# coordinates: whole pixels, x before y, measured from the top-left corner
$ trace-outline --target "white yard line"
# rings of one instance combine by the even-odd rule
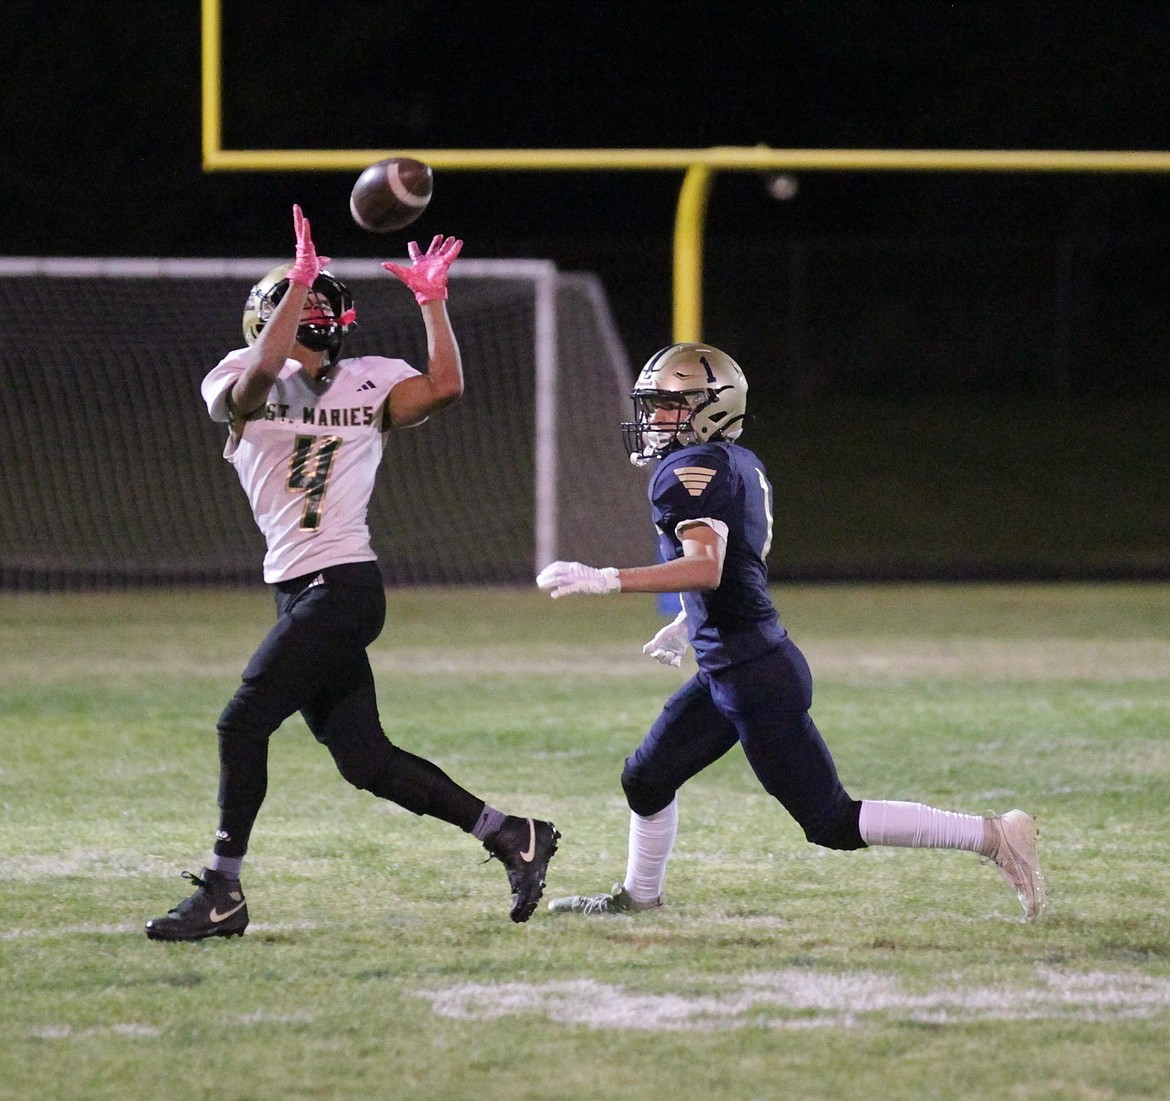
[[[623,1030],[658,1031],[708,1031],[752,1027],[776,1029],[843,1028],[891,1021],[962,1024],[996,1020],[1058,1020],[1102,1022],[1146,1018],[1170,1012],[1170,981],[1132,972],[1069,973],[1038,967],[1029,985],[969,986],[956,979],[924,993],[906,990],[896,978],[868,973],[829,975],[793,970],[745,975],[735,989],[707,994],[679,993],[638,993],[621,986],[585,980],[543,984],[466,984],[438,990],[418,991],[438,1016],[466,1020],[490,1020],[519,1014],[537,1014],[557,1023]],[[688,984],[690,990],[711,983],[696,979]]]

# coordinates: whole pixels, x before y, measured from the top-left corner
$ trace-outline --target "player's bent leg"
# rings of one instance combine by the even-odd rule
[[[830,813],[817,819],[815,824],[804,826],[807,840],[819,846],[840,851],[850,851],[867,847],[867,843],[860,832],[859,825],[861,802],[846,798],[835,803]]]
[[[242,859],[248,848],[251,832],[266,795],[267,775],[268,738],[253,738],[221,728],[218,736],[220,765],[218,798],[219,818],[214,850],[217,855]]]
[[[548,908],[555,913],[578,913],[589,915],[632,913],[660,908],[664,905],[662,893],[667,865],[678,829],[678,800],[673,798],[668,805],[651,816],[643,816],[631,811],[630,820],[627,869],[624,882],[615,884],[609,893],[568,896],[552,900]]]
[[[692,678],[671,697],[641,743],[625,761],[620,780],[629,807],[636,814],[649,818],[666,808],[686,782],[725,755],[739,741],[736,729],[715,707],[706,684],[697,676]]]
[[[416,813],[441,819],[469,833],[476,832],[485,802],[460,786],[434,763],[391,744],[377,724],[366,721],[343,731],[336,728],[335,715],[324,725],[316,724],[342,775],[352,784]],[[512,895],[510,919],[518,924],[527,921],[535,910],[545,886],[548,866],[555,852],[560,834],[551,822],[505,815],[500,826],[484,838],[485,850],[504,864]]]
[[[831,755],[808,711],[789,712],[761,709],[741,728],[740,739],[750,766],[765,790],[779,801],[801,828],[809,842],[823,847],[847,851],[866,847],[867,842],[858,827],[860,803],[852,798],[841,783]]]
[[[656,778],[649,767],[636,764],[632,757],[627,759],[620,778],[620,782],[628,805],[633,814],[646,818],[653,817],[672,803],[676,799],[677,789],[671,782]]]
[[[660,905],[668,863],[678,831],[678,804],[676,796],[664,809],[649,817],[630,812],[627,865],[623,886],[633,901]]]
[[[1038,863],[1035,820],[1018,808],[998,817],[988,817],[943,810],[916,802],[877,800],[863,800],[858,824],[867,843],[900,847],[952,849],[976,852],[994,863],[1005,881],[1017,895],[1028,920],[1035,920],[1043,910],[1046,886]]]
[[[385,767],[367,783],[359,785],[378,797],[394,802],[415,814],[437,818],[468,832],[472,832],[484,802],[459,785],[434,763],[387,742],[388,757]]]
[[[696,675],[673,694],[637,749],[625,761],[620,781],[632,814],[626,880],[607,894],[569,896],[551,901],[552,912],[605,913],[628,913],[659,908],[662,904],[662,888],[667,863],[677,830],[676,791],[695,775],[727,753],[736,744],[737,734],[731,723],[715,708],[705,680]]]
[[[296,635],[288,629],[288,620],[282,618],[249,660],[239,686],[217,720],[219,755],[219,793],[220,821],[214,850],[217,855],[241,858],[246,853],[252,828],[266,795],[269,738],[299,707],[305,679],[294,689],[281,664],[293,651]]]

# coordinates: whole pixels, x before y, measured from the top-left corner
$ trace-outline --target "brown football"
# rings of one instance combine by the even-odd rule
[[[406,228],[424,212],[431,198],[433,187],[433,174],[429,166],[415,159],[394,157],[381,160],[365,169],[359,176],[351,192],[350,209],[355,223],[365,230],[376,233],[388,233]]]

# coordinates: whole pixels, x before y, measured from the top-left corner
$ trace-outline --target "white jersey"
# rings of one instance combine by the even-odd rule
[[[314,380],[296,360],[287,360],[264,404],[244,422],[241,436],[230,435],[223,455],[235,468],[267,545],[263,568],[264,582],[273,583],[305,575],[332,565],[374,560],[366,513],[390,427],[385,406],[392,386],[419,373],[403,360],[377,356],[341,359],[324,380]],[[242,372],[247,348],[230,352],[202,381],[201,392],[213,420],[228,422],[227,395]]]

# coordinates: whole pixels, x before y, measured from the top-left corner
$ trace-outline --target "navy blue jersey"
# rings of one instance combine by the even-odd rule
[[[753,659],[778,645],[787,636],[768,594],[766,556],[772,534],[772,490],[761,461],[750,450],[731,442],[696,444],[670,453],[658,466],[648,489],[662,560],[671,561],[682,556],[682,544],[677,532],[679,523],[702,518],[721,522],[727,526],[725,560],[720,584],[715,591],[682,594],[692,644],[700,668],[711,672]]]

